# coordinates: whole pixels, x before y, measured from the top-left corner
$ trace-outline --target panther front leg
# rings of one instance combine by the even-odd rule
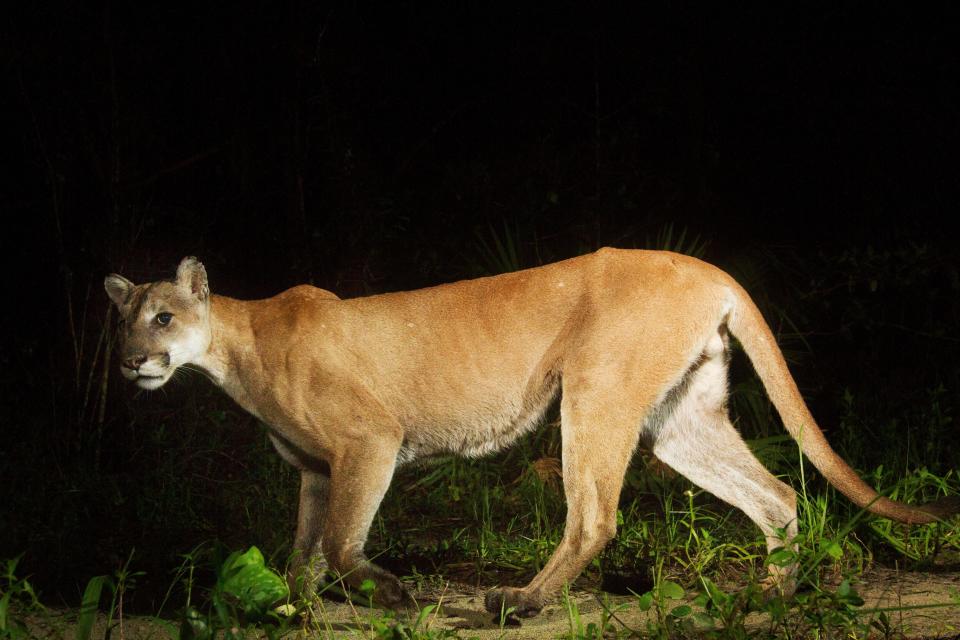
[[[328,506],[329,488],[329,477],[323,473],[302,469],[297,528],[293,549],[293,554],[287,578],[291,593],[306,596],[313,595],[317,582],[322,578],[327,566],[321,547],[321,535],[324,529],[325,517]]]
[[[369,433],[350,443],[331,464],[328,510],[323,532],[322,547],[330,569],[341,577],[346,584],[356,587],[371,579],[375,584],[373,599],[375,604],[392,608],[411,606],[416,603],[395,576],[367,559],[363,550],[372,521],[393,476],[401,440],[384,433]]]
[[[321,536],[324,529],[329,497],[329,466],[324,462],[310,455],[287,440],[274,431],[269,431],[268,435],[277,452],[286,462],[300,471],[301,479],[296,533],[287,578],[289,589],[292,594],[303,596],[312,595],[327,566],[322,552]]]

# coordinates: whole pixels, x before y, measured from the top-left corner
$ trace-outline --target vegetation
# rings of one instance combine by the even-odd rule
[[[826,510],[827,499],[802,496],[799,513],[806,526],[797,541],[798,552],[781,550],[766,558],[758,553],[763,545],[747,526],[734,527],[709,504],[701,504],[689,489],[683,491],[687,509],[666,509],[654,527],[625,518],[617,545],[622,558],[627,550],[649,552],[648,571],[652,586],[615,605],[605,602],[598,622],[585,623],[569,590],[565,590],[561,606],[568,622],[568,638],[650,637],[655,638],[700,637],[733,638],[900,637],[890,615],[899,609],[864,609],[853,578],[862,568],[864,548],[855,538],[856,520],[842,524]],[[225,558],[219,547],[186,554],[152,621],[151,633],[188,640],[239,639],[265,636],[271,639],[298,634],[410,640],[472,637],[452,629],[433,625],[437,605],[431,604],[411,613],[355,612],[352,627],[333,626],[325,614],[324,598],[338,591],[335,580],[308,601],[291,600],[282,576],[268,567],[256,546],[243,553],[235,552]],[[72,635],[78,640],[91,640],[102,595],[109,595],[100,627],[105,638],[124,623],[124,595],[135,589],[137,574],[125,566],[112,576],[96,576],[87,583],[75,621],[54,623],[27,580],[16,577],[17,559],[8,561],[4,584],[0,590],[0,638],[20,639]],[[515,571],[514,559],[520,552],[535,560],[544,556],[541,540],[529,539],[513,547],[496,543],[488,513],[475,536],[458,533],[478,545],[486,538],[488,562],[477,570],[490,577],[493,566]],[[903,531],[903,544],[921,552],[923,562],[935,561],[943,550],[960,551],[960,531],[936,524]],[[757,579],[765,563],[785,564],[797,557],[801,563],[799,592],[793,599],[764,598]],[[596,584],[613,552],[599,561],[584,582]],[[928,482],[928,473],[909,478],[900,485],[920,491]],[[630,609],[647,613],[642,628],[623,621]],[[206,569],[214,570],[213,586],[198,585],[194,575]],[[960,607],[960,594],[925,607]],[[365,604],[375,600],[374,586],[368,583],[359,595]],[[420,589],[429,577],[414,569],[412,586]],[[658,495],[669,504],[676,488],[664,485]],[[507,610],[499,621],[501,631],[515,622]],[[171,596],[182,599],[180,606],[164,611]],[[719,535],[733,535],[733,542],[715,543]],[[956,489],[956,478],[946,478],[941,483]],[[747,579],[729,578],[733,568]],[[483,478],[473,474],[466,488]],[[438,548],[449,549],[448,541],[437,541]],[[535,510],[539,498],[525,505]]]
[[[115,330],[108,312],[98,323],[87,319],[82,331],[99,331],[94,354],[84,353],[90,335],[77,343],[75,378],[77,429],[68,441],[51,442],[49,431],[28,432],[15,448],[49,447],[58,464],[15,470],[29,491],[4,502],[5,550],[27,553],[9,562],[0,598],[0,635],[16,639],[33,635],[26,620],[44,616],[34,585],[50,600],[81,606],[71,633],[79,640],[91,638],[94,611],[103,609],[109,630],[132,612],[164,619],[170,634],[185,638],[280,636],[297,630],[326,632],[323,601],[291,602],[279,574],[288,558],[296,505],[296,474],[272,454],[264,430],[201,379],[186,378],[166,392],[148,396],[113,387],[108,361]],[[960,529],[948,523],[911,528],[864,516],[805,468],[794,442],[782,433],[747,363],[735,359],[733,413],[754,451],[769,467],[792,482],[800,495],[800,593],[793,601],[763,600],[758,585],[767,561],[786,563],[792,552],[780,551],[767,560],[759,532],[742,516],[638,452],[621,499],[618,536],[573,587],[633,596],[606,609],[599,622],[584,623],[574,599],[564,600],[571,638],[646,636],[789,637],[890,636],[898,631],[888,611],[862,611],[856,577],[872,565],[891,563],[907,567],[955,566],[960,559]],[[951,326],[955,326],[957,275],[943,257],[926,247],[906,245],[884,252],[857,247],[804,263],[761,256],[728,266],[753,291],[779,329],[781,341],[835,446],[884,494],[913,502],[958,492],[957,449],[949,446],[958,383]],[[433,460],[398,472],[377,519],[368,549],[381,563],[407,578],[414,592],[432,593],[446,581],[487,587],[505,580],[523,582],[546,561],[561,535],[564,515],[559,459],[560,437],[555,410],[541,429],[510,450],[484,460]],[[543,247],[525,241],[521,229],[506,224],[479,229],[465,268],[478,273],[529,267]],[[358,612],[354,633],[377,638],[469,637],[431,624],[437,610],[427,606],[412,616]],[[702,255],[709,248],[698,238],[664,227],[651,244]],[[621,622],[624,606],[650,612],[640,629]],[[893,335],[911,348],[893,353],[883,348]],[[272,552],[266,562],[255,546],[243,554],[224,551],[253,544]],[[72,587],[112,566],[115,573],[90,579],[82,593]],[[127,416],[125,425],[101,417],[107,411]],[[774,296],[786,283],[793,287],[793,296]],[[902,308],[912,298],[920,298],[908,316]],[[800,333],[807,326],[817,326],[820,333]],[[844,359],[864,364],[853,370]]]

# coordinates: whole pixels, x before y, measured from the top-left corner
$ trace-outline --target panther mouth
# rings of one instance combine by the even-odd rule
[[[153,375],[139,374],[134,380],[135,384],[141,388],[149,390],[156,389],[162,386],[167,381],[168,375]]]

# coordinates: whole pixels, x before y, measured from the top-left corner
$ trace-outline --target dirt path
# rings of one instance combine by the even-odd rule
[[[960,633],[960,573],[944,573],[898,572],[877,568],[862,576],[857,591],[864,601],[862,619],[869,620],[878,616],[885,608],[891,629],[909,638],[956,638]],[[446,597],[439,615],[431,618],[430,623],[434,628],[458,628],[464,637],[534,639],[559,637],[576,630],[568,609],[559,604],[545,608],[539,616],[521,621],[520,626],[501,628],[483,610],[482,595],[464,593]],[[580,593],[570,595],[584,629],[590,622],[599,625],[605,616],[612,626],[627,635],[629,630],[644,632],[652,614],[640,611],[635,597]],[[748,626],[759,630],[766,622],[762,616],[752,616],[748,621]]]
[[[578,629],[570,610],[576,609],[583,629],[590,623],[600,624],[606,611],[614,611],[614,617],[605,616],[621,637],[629,635],[629,630],[645,631],[650,615],[639,610],[636,598],[583,592],[571,594],[571,609],[559,604],[549,606],[538,616],[502,627],[484,610],[482,594],[471,588],[450,588],[445,593],[421,594],[422,604],[440,601],[441,606],[423,621],[423,626],[429,630],[452,629],[462,638],[546,639],[560,637]],[[864,602],[861,614],[865,620],[877,616],[879,610],[885,610],[895,637],[918,638],[954,638],[960,635],[960,573],[896,572],[884,569],[875,569],[862,576],[857,589]],[[381,611],[323,600],[318,613],[295,637],[370,638],[370,620],[382,618]],[[108,637],[114,640],[173,640],[176,627],[150,619],[129,617],[124,620],[123,628],[115,627],[108,636],[104,619],[98,622],[92,637],[96,640]],[[30,620],[30,630],[35,636],[45,638],[73,638],[76,611],[62,611],[44,617]],[[753,616],[748,621],[749,628],[761,630],[766,621],[760,616]]]

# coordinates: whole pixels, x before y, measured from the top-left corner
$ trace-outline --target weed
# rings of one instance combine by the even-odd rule
[[[19,640],[31,637],[29,630],[23,616],[40,612],[44,610],[38,599],[33,587],[26,578],[17,578],[16,573],[21,556],[5,561],[4,570],[0,587],[0,640]]]
[[[949,551],[955,556],[960,552],[960,527],[950,523],[938,523],[920,526],[905,526],[888,520],[874,519],[869,522],[869,531],[899,553],[917,564],[924,565],[932,563],[937,556]],[[870,481],[883,490],[893,499],[910,502],[922,502],[938,497],[957,493],[960,488],[960,481],[954,469],[943,475],[934,474],[924,467],[895,477],[881,465],[873,471]]]
[[[397,619],[391,614],[380,617],[375,616],[370,618],[370,626],[375,638],[379,640],[442,640],[460,637],[455,630],[447,629],[430,629],[430,618],[436,609],[436,605],[429,605],[421,609],[413,623],[409,624]]]
[[[106,630],[105,634],[109,635],[115,627],[119,628],[120,636],[123,637],[124,611],[124,595],[135,586],[135,582],[138,577],[143,576],[143,572],[131,571],[129,567],[133,557],[132,551],[124,565],[111,576],[103,575],[93,577],[88,582],[83,593],[75,634],[75,640],[90,640],[99,609],[99,605],[104,589],[110,594],[111,599],[105,624]]]
[[[488,225],[485,231],[480,227],[475,230],[475,243],[474,252],[477,257],[470,259],[469,270],[475,274],[492,275],[517,271],[529,266],[534,266],[521,257],[522,238],[519,226],[504,219],[502,223],[502,233],[497,231],[493,225]]]
[[[684,621],[692,612],[692,606],[681,602],[685,596],[685,591],[678,583],[668,580],[658,580],[654,589],[638,596],[637,605],[641,611],[653,613],[652,618],[647,621],[647,632],[651,637],[660,638],[670,638],[675,637],[685,629]]]
[[[227,640],[247,637],[250,625],[256,624],[258,630],[271,639],[281,637],[287,630],[292,616],[286,608],[280,613],[270,607],[289,596],[286,581],[277,573],[265,565],[261,552],[255,547],[250,547],[245,553],[233,552],[225,559],[218,569],[216,583],[209,596],[209,602],[204,611],[190,603],[191,591],[187,595],[188,602],[181,621],[179,636],[182,640],[212,640],[222,633]]]
[[[566,640],[598,640],[611,637],[615,638],[620,636],[622,631],[633,632],[625,627],[619,627],[613,623],[617,612],[627,607],[626,603],[614,609],[604,602],[600,619],[598,623],[592,622],[584,624],[578,606],[570,594],[569,585],[565,584],[561,596],[563,606],[567,614],[569,629],[568,633],[560,637]]]
[[[656,235],[653,239],[647,238],[645,244],[646,248],[675,252],[699,258],[703,258],[710,242],[703,239],[698,235],[688,238],[688,230],[685,226],[675,233],[674,222],[668,222],[659,228]]]

